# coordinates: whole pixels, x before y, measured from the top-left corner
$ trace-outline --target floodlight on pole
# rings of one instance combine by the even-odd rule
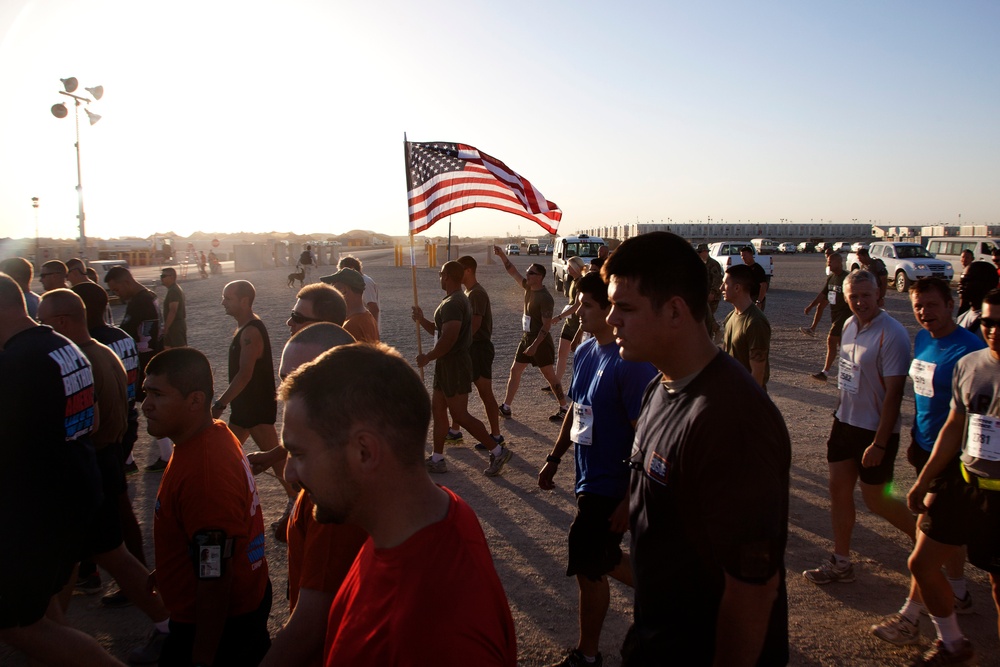
[[[57,92],[74,100],[76,140],[75,144],[77,167],[78,182],[76,187],[78,195],[78,211],[80,251],[80,256],[86,259],[86,248],[87,244],[81,167],[80,150],[79,113],[81,104],[88,105],[93,101],[89,97],[72,94],[77,90],[79,83],[75,77],[60,79],[65,90]],[[65,101],[52,106],[50,110],[53,116],[57,118],[64,118],[69,114]],[[83,88],[96,100],[102,99],[104,93],[103,86],[98,86],[91,88]],[[95,124],[101,119],[100,115],[93,113],[85,105],[84,109],[91,126]]]

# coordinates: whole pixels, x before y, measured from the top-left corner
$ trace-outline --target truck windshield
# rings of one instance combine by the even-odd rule
[[[934,256],[923,247],[918,245],[897,246],[897,251],[898,257],[902,259],[909,258],[930,258]]]
[[[598,256],[599,249],[603,244],[599,243],[585,242],[573,242],[566,245],[566,258],[576,256],[593,258]]]

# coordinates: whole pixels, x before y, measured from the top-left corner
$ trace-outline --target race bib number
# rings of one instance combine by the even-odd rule
[[[593,410],[592,406],[575,403],[573,406],[573,421],[570,434],[572,442],[578,445],[588,446],[592,445],[593,429]]]
[[[914,359],[911,364],[909,374],[913,382],[915,394],[929,398],[934,398],[933,380],[936,364],[920,360]]]
[[[526,333],[530,333],[531,323],[531,317],[526,314],[522,316],[522,331]]]
[[[975,414],[967,414],[967,424],[968,422],[965,452],[973,457],[990,461],[1000,461],[1000,421],[988,416]]]
[[[840,390],[850,394],[857,394],[859,385],[860,373],[858,366],[847,359],[841,358],[839,360],[838,387]]]
[[[837,305],[837,292],[833,290],[829,290],[827,294],[828,302],[831,305]]]

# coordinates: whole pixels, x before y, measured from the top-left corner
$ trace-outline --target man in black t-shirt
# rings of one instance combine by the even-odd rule
[[[766,272],[762,266],[755,261],[754,250],[752,246],[745,246],[740,249],[740,253],[743,263],[751,269],[756,287],[755,289],[751,291],[751,296],[757,306],[763,311],[765,307],[766,295],[769,285]]]
[[[684,665],[785,665],[789,659],[784,555],[787,538],[790,442],[781,414],[753,379],[737,362],[713,345],[704,323],[708,300],[706,269],[689,242],[664,231],[627,239],[607,260],[602,270],[613,306],[607,320],[613,327],[623,360],[651,362],[661,373],[646,389],[632,450],[630,496],[631,555],[635,587],[634,626],[625,642],[623,664],[629,667],[659,665],[682,649]],[[753,425],[735,434],[733,424]]]
[[[826,305],[830,305],[832,323],[827,338],[827,349],[823,369],[810,377],[825,384],[828,375],[837,357],[843,327],[851,312],[849,306],[844,297],[843,286],[847,273],[843,267],[843,256],[838,253],[827,254],[827,266],[830,270],[825,284],[811,303],[805,307],[804,314],[808,315],[811,309],[816,308],[811,327],[800,327],[800,332],[813,337]]]

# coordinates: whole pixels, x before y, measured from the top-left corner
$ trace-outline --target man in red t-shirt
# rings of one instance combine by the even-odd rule
[[[453,492],[433,484],[422,461],[430,420],[430,399],[420,378],[399,354],[387,347],[355,344],[334,349],[290,375],[281,385],[279,397],[285,402],[283,438],[289,457],[285,471],[289,481],[301,485],[315,503],[315,517],[319,522],[358,525],[370,534],[338,592],[330,612],[324,653],[326,665],[516,665],[516,639],[510,610],[481,527],[473,510]]]
[[[254,480],[238,440],[223,422],[213,420],[211,413],[213,392],[212,370],[206,357],[194,348],[176,348],[159,353],[148,363],[144,385],[146,396],[142,406],[150,435],[171,438],[176,448],[162,477],[155,504],[154,535],[156,562],[156,584],[170,613],[170,633],[165,642],[159,664],[163,667],[177,665],[257,665],[270,646],[267,624],[271,601],[261,508]]]
[[[331,604],[367,536],[364,530],[357,526],[319,523],[314,517],[312,499],[304,492],[300,491],[287,529],[288,587],[291,614],[283,627],[275,636],[271,648],[260,667],[281,665],[322,665],[324,637]],[[302,365],[311,361],[330,349],[354,342],[354,337],[336,324],[322,322],[308,325],[293,335],[286,344],[281,357],[279,376],[285,378]],[[258,475],[273,464],[274,451],[285,457],[284,447],[268,452],[257,452],[247,455],[254,473]]]

